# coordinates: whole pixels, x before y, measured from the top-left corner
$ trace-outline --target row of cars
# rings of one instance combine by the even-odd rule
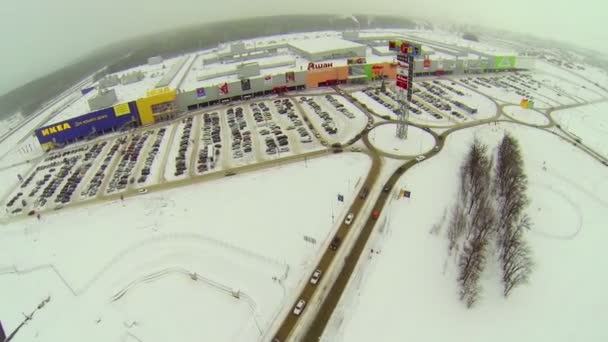
[[[275,100],[274,102],[278,109],[280,114],[284,114],[286,115],[291,124],[285,129],[290,130],[295,130],[300,138],[300,143],[312,143],[312,138],[310,134],[305,127],[304,123],[301,117],[295,113],[295,109],[293,103],[290,99],[284,99],[282,100]],[[281,109],[281,105],[285,107],[284,113]],[[301,97],[302,102],[306,100],[305,97]],[[303,119],[306,120],[306,118]]]
[[[253,149],[252,147],[251,132],[247,130],[247,122],[244,116],[243,109],[240,105],[235,109],[230,107],[227,111],[226,119],[231,132],[232,140],[232,144],[231,146],[233,159],[239,159],[243,157],[244,153],[252,153]]]
[[[204,113],[203,116],[202,135],[201,140],[204,144],[203,148],[199,150],[197,161],[197,170],[199,174],[214,169],[220,153],[221,145],[221,129],[220,120],[218,112],[213,112],[211,113]]]
[[[313,98],[309,98],[306,102],[320,118],[325,122],[321,123],[323,128],[328,134],[333,135],[337,133],[338,129],[333,119],[328,112],[324,111],[321,107]]]
[[[167,128],[163,127],[158,130],[156,134],[156,137],[153,144],[151,148],[148,152],[148,154],[146,158],[145,163],[140,172],[140,174],[137,180],[137,183],[145,183],[148,177],[150,176],[153,163],[158,156],[160,152],[160,147],[163,140],[165,136]]]
[[[189,147],[192,143],[191,136],[193,121],[193,116],[189,116],[189,117],[182,119],[183,128],[179,143],[178,155],[175,158],[175,169],[174,176],[183,176],[187,168],[186,159],[187,161],[186,154]]]
[[[138,162],[139,156],[149,137],[153,132],[149,130],[141,134],[134,134],[126,148],[127,149],[121,150],[122,156],[118,165],[114,172],[106,190],[107,193],[110,193],[126,189],[129,183],[134,183],[135,179],[132,172]]]
[[[473,114],[477,113],[477,109],[469,106],[460,101],[454,99],[441,87],[448,87],[458,94],[465,95],[460,91],[455,89],[445,84],[441,84],[439,81],[435,80],[432,82],[436,85],[433,85],[427,82],[423,82],[423,84],[429,92],[441,98],[445,101],[450,103],[459,108],[465,112],[469,114]],[[444,102],[439,102],[439,108],[446,111],[450,114],[460,119],[466,119],[463,115],[456,111],[451,109],[453,108],[449,104]],[[451,85],[456,85],[453,81]]]
[[[116,139],[106,154],[104,159],[101,164],[92,178],[89,182],[88,186],[81,192],[81,197],[92,197],[96,196],[102,184],[105,177],[105,173],[115,156],[118,152],[121,146],[126,143],[126,137],[123,137]]]
[[[339,101],[333,96],[328,94],[329,95],[325,95],[326,100],[338,111],[340,112],[348,118],[351,119],[355,119],[355,115],[350,111]]]

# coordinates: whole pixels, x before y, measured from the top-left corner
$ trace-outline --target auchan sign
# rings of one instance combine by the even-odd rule
[[[308,70],[312,70],[329,68],[333,67],[333,63],[312,63],[312,62],[308,64]]]

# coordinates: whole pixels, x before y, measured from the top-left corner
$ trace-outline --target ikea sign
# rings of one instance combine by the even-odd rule
[[[43,136],[47,136],[71,129],[71,125],[67,122],[60,124],[42,129],[41,131],[41,135]]]

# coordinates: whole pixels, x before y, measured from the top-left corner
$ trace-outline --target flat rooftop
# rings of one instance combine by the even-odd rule
[[[324,38],[308,39],[288,42],[290,43],[288,44],[295,48],[312,54],[322,52],[336,50],[340,49],[355,48],[364,46],[364,45],[339,38],[335,38],[323,37]]]

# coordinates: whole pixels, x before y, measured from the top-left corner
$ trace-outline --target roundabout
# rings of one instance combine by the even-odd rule
[[[409,157],[427,153],[432,149],[435,144],[434,136],[420,128],[409,125],[407,139],[403,140],[396,137],[396,123],[385,123],[377,126],[370,131],[368,135],[369,141],[374,148],[380,152],[385,154],[402,157]]]

